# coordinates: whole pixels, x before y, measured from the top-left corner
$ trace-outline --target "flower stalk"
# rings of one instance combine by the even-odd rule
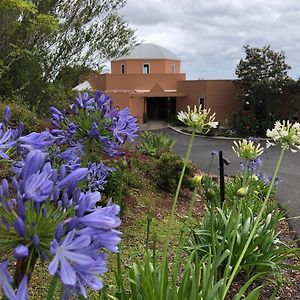
[[[228,280],[222,295],[221,299],[225,299],[227,293],[234,279],[238,272],[241,263],[250,244],[254,236],[260,221],[265,210],[273,187],[275,182],[275,178],[277,177],[278,173],[283,157],[285,151],[287,147],[286,145],[283,145],[280,154],[272,180],[267,193],[264,201],[251,231],[248,239],[235,266],[233,270],[229,279]]]

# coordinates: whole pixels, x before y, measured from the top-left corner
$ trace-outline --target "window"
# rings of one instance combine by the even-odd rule
[[[124,74],[125,72],[125,65],[123,64],[121,64],[121,74]]]
[[[204,109],[205,107],[205,97],[201,96],[199,98],[199,104],[201,107],[201,109]]]
[[[143,74],[149,74],[150,72],[150,64],[146,63],[144,63],[143,66],[142,70]]]
[[[171,66],[171,71],[172,73],[176,73],[176,66],[177,65],[173,64]]]

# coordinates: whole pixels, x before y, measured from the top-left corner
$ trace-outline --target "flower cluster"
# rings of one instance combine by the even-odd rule
[[[212,128],[216,128],[219,122],[215,122],[215,114],[214,112],[211,116],[210,113],[211,108],[207,109],[202,109],[201,105],[197,108],[195,105],[193,111],[188,105],[187,110],[189,111],[185,112],[182,111],[178,113],[178,119],[182,122],[188,126],[192,128],[197,132],[203,134],[207,134],[210,130]]]
[[[259,143],[255,144],[255,142],[251,140],[248,140],[244,139],[241,141],[237,141],[239,142],[234,141],[234,146],[232,146],[233,151],[238,155],[236,156],[243,158],[247,160],[254,160],[264,152],[264,150],[260,145]]]
[[[31,274],[38,258],[50,260],[49,271],[50,275],[58,275],[67,291],[76,291],[87,297],[85,287],[87,286],[98,291],[102,286],[99,276],[106,271],[106,255],[102,250],[118,251],[117,245],[120,241],[119,232],[114,229],[120,225],[120,220],[118,216],[119,206],[110,203],[105,207],[95,206],[100,199],[100,192],[83,192],[78,187],[78,183],[86,178],[89,172],[87,168],[78,168],[74,170],[70,170],[63,165],[57,170],[52,168],[51,163],[46,161],[46,155],[40,150],[34,150],[29,152],[25,159],[21,164],[20,170],[11,180],[12,191],[9,193],[9,182],[4,178],[0,186],[0,235],[5,238],[0,248],[6,249],[14,248],[13,253],[14,257],[17,261],[15,283],[19,288],[17,293],[25,293],[27,281]],[[8,261],[0,263],[0,283],[8,299],[26,299],[11,297],[15,292],[12,286],[12,280],[8,272]]]
[[[28,299],[27,286],[36,263],[38,259],[49,262],[49,273],[60,278],[64,291],[63,298],[68,299],[79,293],[87,299],[86,286],[97,291],[103,287],[100,277],[106,270],[107,251],[117,252],[121,233],[115,229],[120,226],[119,206],[110,202],[104,207],[98,206],[101,198],[100,191],[102,192],[109,176],[115,169],[104,165],[100,155],[118,156],[123,154],[118,148],[128,140],[132,141],[137,135],[138,128],[137,119],[131,116],[128,109],[118,110],[112,107],[112,102],[108,95],[98,92],[91,99],[87,93],[77,96],[71,108],[71,115],[65,110],[61,111],[54,107],[51,108],[53,129],[22,135],[24,127],[21,122],[17,129],[10,129],[8,125],[10,110],[7,106],[4,112],[3,123],[0,123],[0,157],[11,162],[11,170],[14,174],[10,181],[4,178],[0,184],[0,234],[1,240],[0,249],[6,251],[11,250],[12,256],[16,263],[6,260],[0,263],[0,288],[9,300]],[[8,271],[13,264],[16,268],[13,278]]]
[[[127,139],[133,141],[137,135],[138,127],[136,118],[130,115],[128,108],[119,111],[112,107],[112,102],[108,95],[97,91],[91,99],[88,93],[80,94],[71,106],[72,115],[68,116],[65,111],[59,111],[56,107],[51,107],[51,110],[53,119],[52,123],[55,128],[51,132],[57,139],[58,143],[71,144],[75,141],[81,143],[87,151],[91,151],[91,146],[96,146],[98,151],[111,156],[118,156],[124,154],[118,151],[119,145],[125,143]]]
[[[293,124],[288,121],[282,121],[282,124],[280,121],[276,121],[275,124],[274,128],[272,130],[268,129],[266,135],[274,141],[275,143],[271,143],[272,142],[267,141],[267,147],[274,145],[277,143],[279,143],[284,147],[290,148],[292,152],[296,152],[300,150],[300,123],[296,122]]]

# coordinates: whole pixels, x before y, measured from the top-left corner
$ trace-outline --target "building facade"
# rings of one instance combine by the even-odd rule
[[[186,80],[186,74],[181,72],[181,63],[179,58],[170,51],[162,47],[152,44],[140,44],[133,49],[129,54],[112,61],[110,74],[99,74],[89,76],[87,80],[94,90],[98,89],[110,94],[115,106],[120,108],[129,107],[131,114],[136,116],[141,123],[151,120],[162,120],[169,121],[175,118],[178,111],[182,110],[186,110],[187,105],[193,106],[201,104],[205,108],[211,108],[216,114],[217,121],[231,123],[233,113],[242,109],[241,103],[235,99],[236,92],[236,88],[232,80]]]

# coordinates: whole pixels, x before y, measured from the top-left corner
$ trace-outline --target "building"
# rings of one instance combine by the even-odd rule
[[[102,90],[110,94],[115,106],[120,108],[129,107],[131,114],[136,116],[141,123],[151,120],[163,120],[170,121],[176,117],[176,112],[182,110],[186,110],[187,105],[193,106],[201,104],[205,108],[211,108],[216,114],[217,120],[221,122],[232,122],[232,113],[242,109],[241,103],[235,99],[236,92],[236,88],[232,80],[186,80],[186,74],[181,72],[181,63],[179,58],[169,50],[153,44],[140,44],[134,48],[129,54],[121,57],[111,62],[111,73],[107,74],[94,74],[88,77],[88,82],[94,90],[97,89]]]

